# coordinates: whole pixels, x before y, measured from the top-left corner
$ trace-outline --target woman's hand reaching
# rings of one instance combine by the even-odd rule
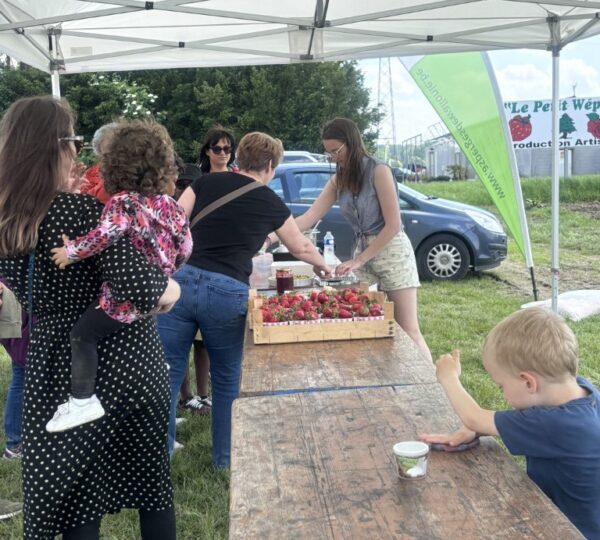
[[[312,267],[314,272],[319,278],[324,279],[331,277],[333,273],[333,271],[329,266],[325,265],[321,266],[322,265],[316,265]]]
[[[356,258],[344,262],[336,266],[335,274],[339,276],[344,276],[350,274],[355,270],[363,266],[363,262]]]

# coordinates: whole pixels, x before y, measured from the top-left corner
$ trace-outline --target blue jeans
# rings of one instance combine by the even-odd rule
[[[189,265],[184,265],[173,277],[181,286],[181,298],[169,313],[158,316],[158,329],[170,369],[171,403],[168,444],[172,454],[175,437],[175,415],[179,390],[187,369],[190,349],[198,329],[201,331],[205,347],[209,355],[212,391],[212,462],[217,467],[228,467],[230,460],[231,434],[231,409],[233,400],[238,397],[246,320],[248,293],[248,285],[225,275],[208,271]]]
[[[6,447],[12,449],[21,445],[22,429],[23,401],[23,396],[25,372],[25,368],[19,366],[12,361],[12,377],[7,396],[4,417],[4,427],[6,438]]]

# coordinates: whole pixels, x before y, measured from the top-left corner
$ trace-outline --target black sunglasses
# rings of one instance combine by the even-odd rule
[[[232,150],[232,146],[225,146],[223,147],[216,145],[209,148],[216,154],[221,154],[222,151],[226,154],[230,154]]]
[[[84,138],[83,136],[73,135],[75,136],[64,137],[60,137],[59,140],[61,142],[73,142],[74,146],[75,146],[76,154],[79,154],[84,144]]]

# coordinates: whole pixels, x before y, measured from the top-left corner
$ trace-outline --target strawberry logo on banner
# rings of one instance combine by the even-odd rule
[[[596,113],[586,114],[589,120],[587,124],[587,131],[595,137],[600,139],[600,116]]]
[[[525,139],[530,136],[532,132],[531,115],[524,116],[516,115],[509,121],[509,125],[511,136],[513,141],[521,141]]]

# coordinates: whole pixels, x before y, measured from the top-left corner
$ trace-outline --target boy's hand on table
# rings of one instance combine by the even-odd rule
[[[436,363],[436,375],[439,382],[442,383],[452,377],[460,378],[461,373],[460,354],[460,350],[456,349],[450,354],[444,354],[439,357]]]
[[[463,425],[455,432],[447,434],[435,434],[423,433],[418,436],[423,441],[429,443],[437,443],[446,444],[450,446],[456,446],[473,441],[477,437],[477,433]]]

